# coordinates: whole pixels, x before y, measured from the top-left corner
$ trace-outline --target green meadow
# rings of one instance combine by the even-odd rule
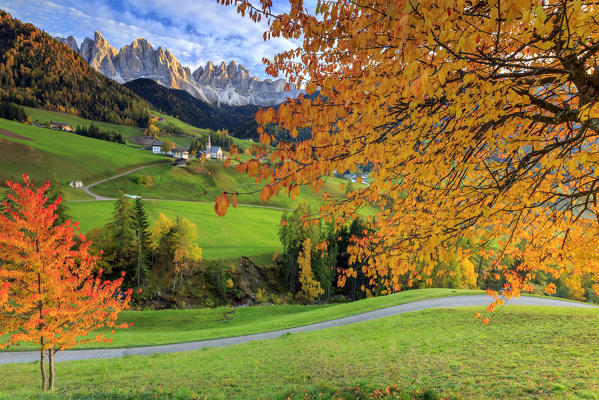
[[[92,123],[103,130],[115,131],[121,134],[124,139],[141,135],[143,129],[139,127],[121,125],[110,123],[90,120],[69,114],[29,107],[23,107],[29,117],[33,121],[38,121],[41,123],[46,123],[51,121],[65,123],[69,123],[74,129],[78,126],[89,127]]]
[[[386,296],[380,296],[348,303],[317,305],[278,305],[235,308],[229,307],[173,310],[123,311],[119,314],[119,323],[132,323],[129,328],[116,330],[114,336],[109,329],[100,331],[113,340],[108,343],[96,343],[82,346],[78,348],[114,348],[168,344],[245,335],[296,327],[331,320],[416,301],[441,297],[480,294],[485,292],[478,290],[432,289],[420,289],[401,292]],[[29,344],[9,350],[35,349],[36,347]]]
[[[151,221],[158,219],[160,213],[164,213],[168,217],[172,219],[178,216],[186,218],[197,225],[198,233],[198,243],[202,250],[203,259],[212,259],[229,258],[269,253],[274,253],[280,246],[277,233],[280,224],[281,210],[245,206],[231,207],[225,217],[219,217],[214,211],[214,203],[201,203],[161,200],[157,201],[144,201]],[[114,203],[109,201],[92,201],[88,202],[69,202],[68,205],[75,220],[79,221],[81,230],[87,232],[94,228],[104,226],[111,218]]]
[[[66,183],[71,180],[82,180],[85,185],[102,178],[108,177],[138,166],[164,162],[163,157],[125,145],[85,137],[66,132],[37,127],[3,119],[0,119],[0,129],[13,133],[7,134],[0,131],[0,180],[4,181],[10,178],[19,178],[23,173],[27,173],[35,180],[45,180],[55,178],[62,183]]]
[[[429,392],[427,399],[446,398],[470,400],[489,399],[560,399],[599,399],[599,329],[599,310],[544,307],[509,306],[496,313],[490,326],[484,326],[473,317],[478,308],[438,309],[408,313],[366,322],[318,331],[285,335],[279,338],[222,348],[148,356],[129,356],[117,359],[64,362],[57,364],[57,387],[54,394],[41,397],[36,385],[39,381],[39,363],[3,365],[0,373],[11,379],[0,379],[0,393],[7,399],[205,399],[354,399],[337,395],[338,389],[357,386],[369,388],[395,386],[411,391]]]
[[[126,176],[97,185],[93,189],[94,193],[113,198],[117,196],[121,189],[124,193],[139,195],[145,198],[152,198],[194,201],[214,201],[219,194],[224,191],[246,193],[256,191],[251,194],[244,194],[239,197],[239,202],[245,204],[264,205],[288,209],[295,208],[301,202],[306,202],[316,211],[321,204],[321,194],[326,191],[336,199],[345,194],[341,186],[346,181],[333,177],[328,177],[320,193],[313,193],[310,187],[303,187],[299,196],[295,199],[291,199],[283,192],[271,199],[266,203],[262,203],[260,196],[261,185],[256,183],[253,179],[244,174],[239,174],[233,166],[225,168],[222,161],[214,160],[206,160],[203,165],[198,162],[187,168],[175,167],[168,165],[154,166]],[[148,175],[152,177],[152,185],[142,185],[137,183],[136,179],[138,175]]]

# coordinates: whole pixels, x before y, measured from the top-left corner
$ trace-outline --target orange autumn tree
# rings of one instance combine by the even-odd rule
[[[263,182],[263,200],[284,190],[293,197],[304,184],[318,190],[332,171],[353,171],[360,166],[373,166],[368,185],[356,186],[342,201],[329,198],[319,211],[323,219],[343,226],[365,206],[375,206],[379,211],[368,220],[372,234],[351,245],[352,258],[366,261],[363,273],[394,291],[401,289],[400,276],[412,284],[418,280],[429,281],[436,266],[448,264],[458,253],[465,259],[476,253],[488,262],[493,275],[506,281],[503,293],[508,299],[532,288],[530,282],[539,271],[556,278],[567,275],[569,284],[579,290],[581,276],[592,277],[594,290],[599,295],[599,233],[597,195],[599,188],[599,65],[599,6],[592,1],[549,0],[489,1],[441,0],[351,0],[319,1],[316,10],[307,10],[301,0],[290,1],[287,13],[274,13],[271,0],[220,0],[222,4],[235,5],[240,13],[269,23],[264,39],[285,38],[301,44],[266,61],[268,74],[285,76],[291,85],[303,87],[307,95],[256,114],[262,144],[273,140],[263,127],[272,123],[296,136],[299,130],[309,130],[310,138],[293,143],[281,142],[269,153],[256,145],[253,158],[237,168]],[[218,211],[223,212],[232,193],[220,196]],[[546,290],[556,292],[552,283]],[[268,163],[259,161],[268,154]]]
[[[80,235],[80,243],[75,242],[75,230],[69,220],[55,227],[56,209],[62,198],[48,204],[45,194],[49,186],[49,182],[36,190],[26,174],[23,185],[9,181],[6,183],[11,190],[2,204],[0,215],[0,288],[4,288],[5,303],[0,305],[0,335],[7,335],[0,344],[0,349],[26,342],[38,344],[40,348],[42,390],[54,388],[54,355],[57,351],[71,348],[79,344],[109,340],[102,334],[87,336],[95,329],[107,327],[126,327],[126,324],[117,324],[117,316],[120,311],[129,307],[131,290],[124,293],[119,290],[123,278],[113,281],[102,281],[101,271],[93,272],[96,258],[89,253],[90,242]],[[48,355],[48,380],[46,375],[45,360],[46,351]],[[0,290],[0,301],[3,296]]]

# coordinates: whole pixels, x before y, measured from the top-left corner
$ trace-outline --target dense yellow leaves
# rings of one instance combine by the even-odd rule
[[[290,132],[310,129],[309,139],[292,143],[280,142],[270,155],[270,168],[260,177],[269,183],[263,194],[264,199],[286,188],[289,195],[301,185],[310,185],[335,171],[355,171],[358,167],[371,169],[368,182],[342,199],[325,196],[326,203],[320,210],[320,218],[343,226],[366,206],[378,210],[368,221],[370,236],[350,247],[352,259],[364,261],[366,277],[384,282],[390,291],[398,289],[398,276],[407,277],[412,283],[428,279],[433,265],[451,265],[460,247],[487,259],[492,277],[505,278],[504,296],[513,297],[532,288],[530,282],[535,272],[576,277],[587,276],[599,283],[599,249],[594,245],[599,237],[597,198],[599,190],[599,72],[596,68],[599,48],[599,13],[595,3],[578,1],[548,2],[533,1],[467,2],[462,0],[384,1],[357,2],[342,0],[319,2],[319,15],[312,15],[301,0],[291,2],[288,13],[273,16],[268,4],[252,5],[272,18],[268,37],[301,38],[301,47],[278,55],[266,64],[269,73],[286,76],[292,84],[305,83],[306,92],[316,95],[288,101],[283,107],[257,112],[256,119],[262,126],[273,123]],[[258,173],[264,152],[256,146],[253,159],[239,169],[254,177]],[[473,282],[472,266],[464,261],[459,270]],[[574,292],[581,290],[577,279],[567,280]]]
[[[313,276],[311,264],[311,246],[312,246],[310,238],[306,238],[302,245],[303,250],[299,254],[298,258],[299,274],[299,281],[301,285],[301,292],[307,302],[312,302],[325,292],[321,287],[319,282]]]

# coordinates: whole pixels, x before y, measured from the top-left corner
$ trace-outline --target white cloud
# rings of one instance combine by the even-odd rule
[[[283,39],[277,39],[264,43],[262,35],[266,28],[265,22],[257,24],[237,14],[234,8],[221,6],[214,0],[61,0],[28,0],[24,3],[20,0],[0,0],[0,7],[25,22],[30,22],[54,35],[61,36],[73,35],[79,43],[86,37],[92,37],[95,30],[100,31],[107,41],[117,48],[130,43],[138,37],[144,37],[155,47],[168,48],[183,65],[190,66],[192,70],[209,61],[215,62],[235,60],[247,67],[254,74],[261,78],[265,78],[262,57],[271,58],[277,53],[297,46],[293,42]]]

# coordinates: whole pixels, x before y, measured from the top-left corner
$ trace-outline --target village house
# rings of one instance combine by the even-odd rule
[[[163,143],[161,141],[155,140],[150,145],[151,149],[154,154],[161,154],[163,153],[162,148]]]
[[[175,166],[185,167],[187,164],[187,160],[182,158],[178,159],[176,159],[174,163]]]
[[[185,147],[176,147],[172,149],[171,149],[169,153],[173,158],[179,159],[183,159],[185,160],[189,158],[189,152],[187,148]]]
[[[82,188],[83,186],[83,185],[82,181],[78,180],[74,181],[71,181],[69,184],[69,186],[76,188]]]
[[[57,122],[50,121],[49,123],[49,127],[52,129],[61,130],[66,131],[73,132],[74,130],[70,124]]]

